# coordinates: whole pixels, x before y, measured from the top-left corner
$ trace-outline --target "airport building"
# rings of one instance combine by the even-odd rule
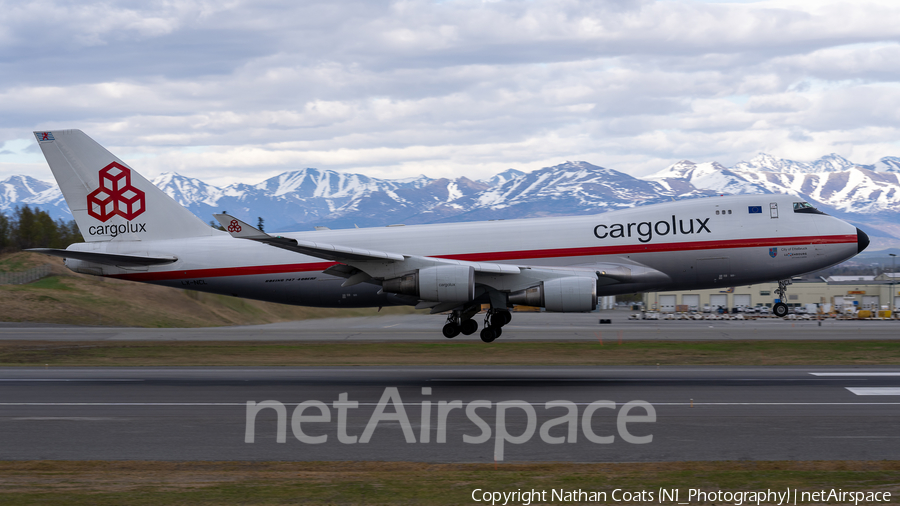
[[[827,311],[853,305],[856,309],[881,310],[891,310],[900,309],[900,278],[890,272],[876,276],[833,276],[816,280],[796,280],[787,287],[787,298],[784,302],[791,308],[803,307],[811,310],[821,303]],[[688,291],[650,292],[643,295],[644,307],[650,310],[665,312],[684,312],[714,310],[719,307],[727,308],[731,312],[733,308],[750,308],[762,306],[771,308],[775,301],[778,284],[774,282],[752,285]]]

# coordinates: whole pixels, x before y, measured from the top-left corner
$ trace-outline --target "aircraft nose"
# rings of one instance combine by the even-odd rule
[[[867,248],[870,242],[868,235],[857,227],[857,233],[858,253],[860,253]]]

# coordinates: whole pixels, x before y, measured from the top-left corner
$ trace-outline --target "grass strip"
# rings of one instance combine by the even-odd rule
[[[743,341],[705,341],[693,342],[627,341],[620,344],[606,344],[583,342],[517,342],[492,343],[448,341],[430,343],[264,342],[116,342],[0,341],[0,366],[296,366],[445,365],[756,365],[766,366],[787,365],[900,365],[900,341]]]
[[[407,462],[200,462],[0,461],[0,499],[4,504],[135,505],[184,504],[202,505],[237,504],[251,505],[410,504],[443,505],[472,504],[472,490],[512,492],[533,489],[547,492],[546,500],[531,504],[550,504],[551,490],[606,491],[609,497],[615,488],[630,492],[653,491],[656,504],[673,504],[657,500],[660,487],[679,490],[682,502],[690,487],[710,491],[755,491],[797,489],[804,491],[839,489],[846,491],[890,491],[894,501],[900,491],[900,461],[821,461],[622,463],[552,463],[434,464]]]

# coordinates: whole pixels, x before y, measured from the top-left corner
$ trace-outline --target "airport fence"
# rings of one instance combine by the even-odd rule
[[[51,264],[46,264],[29,269],[25,271],[17,272],[0,272],[0,285],[13,284],[23,284],[35,281],[49,275],[51,271]]]

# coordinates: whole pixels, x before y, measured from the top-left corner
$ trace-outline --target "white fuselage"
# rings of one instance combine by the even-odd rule
[[[699,199],[653,205],[589,216],[583,216],[285,233],[283,237],[399,253],[471,261],[536,266],[573,267],[607,262],[653,268],[666,276],[639,283],[618,283],[598,286],[599,296],[648,290],[689,289],[740,285],[788,278],[832,265],[858,254],[857,228],[832,216],[794,212],[792,205],[801,199],[782,195],[755,195]],[[383,292],[378,284],[363,283],[341,288],[344,279],[322,273],[335,263],[251,241],[239,240],[223,233],[205,237],[146,241],[116,240],[72,245],[70,249],[109,253],[178,257],[173,264],[128,269],[69,259],[66,264],[75,271],[176,287],[290,304],[325,307],[364,307],[408,303]]]

